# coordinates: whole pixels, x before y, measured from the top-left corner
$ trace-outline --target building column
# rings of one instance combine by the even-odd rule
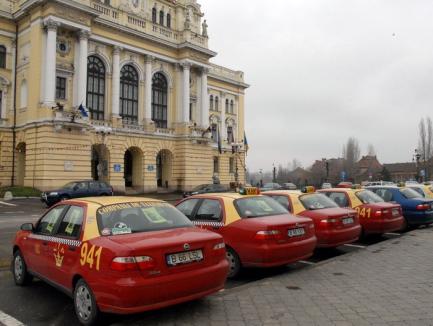
[[[155,57],[147,55],[145,59],[145,113],[145,123],[151,123],[152,119],[152,63]]]
[[[222,94],[221,92],[221,129],[222,143],[224,143],[227,139],[226,125],[225,118],[226,120],[225,114],[226,114],[225,110],[226,110],[225,106],[226,98],[227,94],[223,92]]]
[[[202,68],[201,83],[201,126],[204,128],[208,128],[209,124],[209,107],[208,86],[208,69],[206,68]]]
[[[57,33],[58,23],[50,19],[45,22],[45,26],[47,30],[46,56],[45,65],[45,74],[44,78],[45,82],[44,91],[44,104],[50,106],[54,105],[55,101],[55,95],[56,73],[56,47]]]
[[[79,33],[79,57],[78,61],[79,63],[78,72],[77,97],[78,101],[77,104],[82,105],[86,107],[87,83],[87,68],[88,46],[88,41],[90,34],[87,30],[81,30]]]
[[[113,56],[112,79],[112,116],[115,117],[120,117],[120,100],[119,102],[120,96],[120,56],[121,48],[117,46],[115,46],[113,52]]]
[[[189,63],[184,63],[182,64],[183,70],[183,88],[182,109],[182,123],[189,123],[190,119],[189,119],[190,97],[190,72],[191,64]]]

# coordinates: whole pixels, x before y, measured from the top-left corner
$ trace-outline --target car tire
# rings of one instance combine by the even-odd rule
[[[20,286],[24,286],[29,284],[33,281],[33,276],[28,272],[26,263],[19,249],[14,253],[12,265],[12,269],[14,280],[16,285]]]
[[[228,279],[229,278],[235,278],[239,273],[241,269],[241,262],[239,257],[235,251],[231,248],[227,248],[226,251],[226,257],[228,261],[229,265]]]
[[[80,323],[87,326],[96,325],[99,314],[99,310],[97,306],[95,297],[91,289],[86,282],[81,278],[77,283],[74,289],[74,307],[76,315]]]

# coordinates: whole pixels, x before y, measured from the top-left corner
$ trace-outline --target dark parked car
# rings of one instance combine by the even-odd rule
[[[185,198],[194,195],[209,193],[216,193],[227,192],[230,190],[228,186],[220,184],[204,184],[197,186],[190,191],[184,192],[183,194],[183,198]]]
[[[272,183],[268,183],[264,184],[264,186],[260,188],[260,191],[267,191],[274,190],[278,190],[282,189],[282,186],[280,184],[271,182]]]
[[[113,189],[108,183],[99,181],[87,180],[77,181],[67,183],[66,185],[59,189],[47,192],[43,192],[41,195],[41,201],[45,203],[49,206],[51,206],[60,201],[75,198],[89,197],[96,196],[113,196]]]
[[[293,183],[283,183],[282,188],[284,190],[296,190],[297,188],[297,186]]]

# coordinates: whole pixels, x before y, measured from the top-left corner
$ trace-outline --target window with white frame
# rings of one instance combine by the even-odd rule
[[[233,114],[234,114],[234,102],[232,99],[230,102],[230,113]]]
[[[214,99],[213,95],[210,95],[209,103],[210,107],[210,110],[213,111],[214,107]]]
[[[227,129],[227,142],[230,144],[234,142],[233,126],[232,128],[232,126],[228,126]]]
[[[65,100],[66,98],[66,84],[67,80],[65,77],[57,76],[56,79],[56,99]]]
[[[225,112],[228,113],[229,113],[229,101],[230,100],[226,99],[225,104]]]
[[[215,98],[215,111],[219,111],[219,98],[217,95]]]

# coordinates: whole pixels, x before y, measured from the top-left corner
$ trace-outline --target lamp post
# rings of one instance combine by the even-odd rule
[[[415,149],[413,158],[413,162],[414,160],[416,164],[416,169],[417,173],[416,177],[417,181],[420,181],[420,174],[419,167],[419,163],[421,156],[421,155],[418,150],[419,149]]]
[[[276,170],[275,163],[273,163],[273,183],[276,183]]]

